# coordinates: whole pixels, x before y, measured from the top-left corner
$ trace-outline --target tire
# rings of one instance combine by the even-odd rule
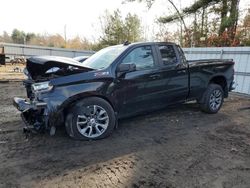
[[[111,134],[115,126],[116,119],[114,111],[112,107],[106,100],[96,97],[89,97],[76,102],[69,111],[66,117],[65,121],[65,125],[66,131],[70,137],[79,140],[96,140],[104,138]]]
[[[209,84],[207,89],[204,93],[202,99],[202,103],[201,101],[200,106],[202,111],[210,114],[214,114],[218,112],[220,109],[224,101],[224,92],[221,86],[217,84]]]

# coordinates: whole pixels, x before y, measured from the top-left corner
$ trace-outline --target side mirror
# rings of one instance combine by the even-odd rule
[[[124,63],[120,64],[117,68],[116,73],[117,71],[117,77],[120,77],[126,74],[126,73],[136,71],[136,65],[132,63],[126,64],[122,64]]]
[[[119,65],[117,69],[117,73],[126,73],[136,71],[136,65],[132,63],[127,64],[123,64],[123,63]]]

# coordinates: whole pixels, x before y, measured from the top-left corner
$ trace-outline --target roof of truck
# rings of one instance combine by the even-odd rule
[[[130,46],[135,45],[148,45],[159,44],[163,44],[176,45],[175,43],[171,42],[140,42],[130,43],[126,41],[124,44],[125,45],[132,45]]]

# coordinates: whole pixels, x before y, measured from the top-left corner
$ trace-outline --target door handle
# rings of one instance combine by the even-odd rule
[[[184,70],[179,70],[176,72],[180,74],[181,73],[186,73],[186,72],[185,68]]]
[[[153,79],[155,79],[160,78],[160,74],[155,74],[148,76]]]

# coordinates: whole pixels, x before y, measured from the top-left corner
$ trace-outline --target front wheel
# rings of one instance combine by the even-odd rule
[[[103,99],[96,97],[89,97],[76,102],[73,106],[69,111],[66,117],[65,126],[67,132],[70,137],[81,140],[95,140],[104,138],[110,135],[113,130],[115,126],[115,114],[113,109],[109,103]]]
[[[224,99],[224,92],[221,86],[217,84],[209,84],[207,89],[203,95],[202,102],[200,105],[202,110],[203,111],[207,113],[213,114],[218,112],[220,109],[223,103]]]

